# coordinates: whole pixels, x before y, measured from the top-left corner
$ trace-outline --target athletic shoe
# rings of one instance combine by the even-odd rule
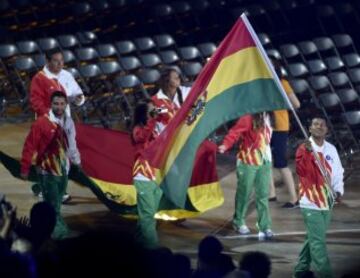
[[[66,193],[65,193],[62,198],[62,203],[64,204],[68,203],[71,199],[72,198],[70,194]]]
[[[277,201],[277,197],[275,196],[276,197],[272,197],[267,200],[270,202],[276,202]]]
[[[242,235],[245,235],[250,234],[250,229],[245,225],[243,225],[239,227],[235,225],[233,225],[234,230],[238,233]]]
[[[268,229],[263,232],[261,230],[258,234],[259,241],[260,240],[270,240],[272,239],[274,235],[271,229]]]
[[[286,208],[291,209],[299,207],[299,201],[298,201],[294,203],[288,202],[283,205],[282,208]]]

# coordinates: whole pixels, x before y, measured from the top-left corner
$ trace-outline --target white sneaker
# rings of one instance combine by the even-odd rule
[[[240,234],[243,235],[251,234],[250,233],[250,229],[245,225],[241,225],[243,226],[238,227],[235,225],[233,226],[235,231]]]
[[[62,198],[62,202],[63,204],[69,202],[71,199],[71,195],[67,193],[65,193]]]
[[[62,203],[66,203],[71,200],[71,195],[66,193],[66,194],[63,195],[62,199]],[[43,200],[43,195],[41,191],[37,196],[40,197],[38,198]]]
[[[260,240],[271,240],[274,236],[274,234],[271,229],[268,229],[263,232],[261,230],[258,234],[259,241]]]

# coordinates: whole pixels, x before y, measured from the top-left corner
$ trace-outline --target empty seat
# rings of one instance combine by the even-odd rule
[[[122,76],[120,76],[116,78],[114,82],[117,87],[121,89],[121,90],[125,95],[130,94],[134,94],[135,98],[138,92],[139,93],[143,96],[141,97],[149,98],[149,94],[148,93],[142,85],[142,84],[138,77],[132,74],[128,75]],[[125,100],[126,99],[128,103],[129,101],[125,96]]]
[[[291,76],[295,78],[307,76],[309,73],[308,68],[302,63],[297,63],[293,64],[289,64],[288,67],[289,71]]]
[[[271,40],[269,36],[265,33],[259,33],[258,36],[259,39],[261,44],[262,44],[264,48],[267,48],[272,46]]]
[[[28,72],[33,71],[37,69],[36,65],[33,59],[29,57],[18,57],[15,61],[15,68],[19,71],[24,71]]]
[[[342,112],[343,110],[342,108],[340,99],[337,94],[333,93],[322,93],[324,94],[320,94],[318,97],[322,106],[328,111],[336,112]]]
[[[205,59],[212,56],[212,55],[216,50],[217,47],[216,47],[215,43],[209,42],[205,43],[202,43],[197,45],[197,47],[201,53],[204,59]]]
[[[1,44],[0,47],[0,58],[9,58],[14,56],[18,54],[18,48],[13,44]]]
[[[162,64],[161,57],[160,59],[159,55],[152,53],[148,54],[145,54],[140,56],[140,58],[141,62],[144,67],[156,67]]]
[[[187,46],[189,47],[183,47],[179,48],[179,52],[180,56],[182,59],[187,61],[192,60],[202,60],[202,57],[200,52],[196,47],[192,46]]]
[[[91,47],[88,47],[84,48],[76,49],[76,56],[79,61],[83,62],[87,62],[98,59],[99,55],[97,51],[93,48]]]
[[[128,40],[124,41],[119,41],[115,43],[115,46],[120,56],[125,56],[130,55],[136,52],[137,50],[135,45],[132,41]]]
[[[155,49],[156,47],[156,45],[154,41],[151,37],[142,37],[134,40],[137,50],[141,52],[147,52]]]
[[[307,62],[309,70],[310,70],[311,74],[322,74],[326,72],[327,70],[327,68],[325,64],[322,60],[318,59],[314,60],[311,60]]]
[[[316,38],[313,40],[318,49],[320,53],[323,57],[327,57],[336,55],[339,56],[339,55],[333,42],[331,38],[327,37],[318,37],[320,38]]]
[[[88,64],[90,65],[84,65],[79,67],[78,69],[82,77],[83,76],[85,78],[92,78],[97,77],[101,75],[102,75],[102,73],[100,69],[97,65],[93,64]]]
[[[140,60],[137,57],[133,56],[127,56],[129,57],[124,57],[120,59],[120,63],[125,71],[133,71],[138,69],[142,67]]]
[[[323,76],[313,76],[309,78],[309,81],[312,88],[318,93],[326,91],[333,91],[332,85],[331,85],[330,81],[327,76],[321,75]]]
[[[40,68],[44,67],[46,63],[46,58],[44,54],[37,54],[33,56],[32,57],[37,67]]]
[[[357,52],[357,50],[350,35],[346,34],[335,34],[337,35],[333,35],[332,38],[334,42],[336,47],[340,53],[344,53]]]
[[[76,64],[77,61],[75,56],[73,52],[70,50],[65,50],[62,52],[64,60],[64,64]]]
[[[295,44],[286,44],[280,46],[280,49],[283,56],[287,62],[295,62],[295,61],[299,62],[303,61],[303,59],[301,53],[298,48]]]
[[[336,88],[346,88],[344,87],[352,88],[352,85],[347,74],[343,72],[333,72],[335,73],[330,73],[328,76],[330,79],[332,85]]]
[[[349,76],[352,83],[355,84],[359,84],[360,82],[360,68],[354,68],[356,69],[352,69],[348,71]]]
[[[120,73],[122,70],[122,69],[119,63],[115,61],[103,61],[98,64],[98,65],[102,72],[106,75],[112,75]]]
[[[282,57],[279,51],[275,49],[268,49],[270,50],[266,50],[267,55],[270,57],[272,57],[278,60],[282,60]]]
[[[45,52],[54,49],[59,48],[59,44],[55,38],[47,37],[49,38],[45,38],[39,39],[37,40],[37,44],[38,44],[41,50]]]
[[[146,69],[142,71],[138,74],[138,76],[143,83],[146,84],[154,84],[159,80],[160,76],[160,74],[158,70],[154,69]]]
[[[299,48],[302,53],[306,59],[318,58],[322,58],[319,55],[319,53],[317,47],[314,42],[310,41],[305,41],[298,43]]]
[[[340,58],[336,56],[332,56],[325,59],[325,62],[327,66],[330,71],[336,71],[344,69],[345,65],[341,58]]]
[[[80,73],[79,72],[76,68],[70,67],[71,68],[66,68],[67,71],[71,73],[74,78],[77,79],[80,77]]]
[[[80,32],[76,33],[77,38],[81,45],[93,45],[97,43],[98,41],[97,35],[93,32],[89,31],[83,31],[85,32]]]
[[[356,67],[360,66],[360,55],[357,53],[351,53],[343,56],[343,60],[344,60],[346,66],[350,68],[352,67]]]
[[[189,62],[191,63],[187,63],[181,66],[182,72],[190,81],[194,80],[201,71],[202,69],[202,65],[198,62]]]
[[[17,44],[19,51],[23,54],[30,55],[28,54],[40,53],[41,51],[38,45],[35,41],[29,40],[25,41],[19,41]]]
[[[162,34],[154,36],[154,40],[158,49],[161,50],[171,48],[176,48],[176,44],[175,41],[171,35],[167,34]]]
[[[96,47],[98,53],[101,58],[104,58],[117,57],[118,54],[116,49],[114,45],[112,44],[101,44]]]
[[[160,52],[160,56],[163,63],[169,65],[178,63],[180,60],[179,56],[178,55],[175,51],[171,50],[168,50]]]
[[[337,93],[341,101],[341,102],[347,110],[352,109],[360,109],[360,100],[359,96],[355,90],[353,89],[344,89],[337,91]]]
[[[345,112],[343,115],[344,118],[346,122],[349,126],[352,132],[354,140],[356,140],[357,144],[358,149],[359,148],[360,136],[360,110],[356,110],[358,111],[353,111]]]
[[[57,37],[57,39],[62,49],[63,48],[74,48],[79,46],[79,42],[76,36],[72,35],[61,35]]]

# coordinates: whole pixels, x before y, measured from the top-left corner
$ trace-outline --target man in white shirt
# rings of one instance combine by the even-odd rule
[[[51,96],[54,91],[63,91],[66,95],[69,103],[73,103],[78,106],[82,105],[85,101],[84,95],[80,87],[70,72],[63,69],[64,65],[64,60],[62,52],[57,48],[46,53],[46,60],[47,62],[43,69],[36,74],[31,81],[30,90],[30,103],[32,108],[38,117],[48,114],[50,110],[51,106],[50,100]],[[35,184],[32,188],[35,195],[41,194],[39,186]],[[65,114],[72,122],[69,104],[68,104],[66,108]],[[63,197],[63,202],[68,202],[71,198],[70,194],[65,193]]]
[[[310,265],[313,264],[314,271],[321,277],[333,277],[326,247],[326,231],[330,222],[332,208],[336,200],[340,198],[344,192],[344,188],[343,175],[344,171],[337,151],[335,146],[324,140],[328,130],[325,118],[320,117],[316,117],[312,119],[311,125],[309,130],[311,135],[310,139],[300,146],[296,153],[296,170],[299,177],[299,184],[300,206],[307,232],[306,239],[297,264],[294,271],[294,277],[302,277],[303,274],[310,270]],[[315,151],[318,156],[318,161],[315,157]]]

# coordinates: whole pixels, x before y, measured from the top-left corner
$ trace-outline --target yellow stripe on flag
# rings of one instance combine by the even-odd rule
[[[207,91],[208,91],[207,102],[224,92],[226,90],[236,85],[253,81],[257,79],[272,79],[270,72],[267,70],[260,53],[256,47],[248,47],[250,48],[243,49],[223,59],[216,70],[208,86]],[[192,125],[182,124],[176,133],[182,136],[174,136],[174,141],[171,145],[172,147],[162,171],[156,171],[157,182],[160,183],[165,175],[166,175],[191,134],[204,114],[203,112]],[[237,69],[229,72],[229,68]]]
[[[272,79],[271,73],[268,70],[263,60],[259,51],[256,47],[250,47],[241,50],[223,59],[216,70],[207,88],[208,93],[207,100],[209,101],[226,90],[236,85],[252,81],[258,79]],[[231,71],[228,70],[231,68],[235,69]]]

